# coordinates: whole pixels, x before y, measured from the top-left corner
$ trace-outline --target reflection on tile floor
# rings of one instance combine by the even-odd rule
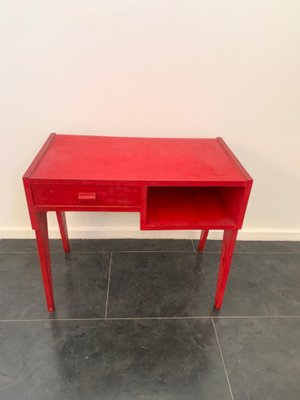
[[[204,254],[194,253],[194,243],[190,240],[72,240],[72,254],[64,255],[59,241],[51,241],[53,275],[56,306],[56,315],[49,316],[46,310],[37,254],[34,240],[0,240],[0,399],[90,399],[145,399],[149,400],[172,399],[299,399],[300,344],[300,246],[298,242],[238,242],[222,310],[218,312],[213,310],[214,295],[219,258],[220,242],[209,241]]]

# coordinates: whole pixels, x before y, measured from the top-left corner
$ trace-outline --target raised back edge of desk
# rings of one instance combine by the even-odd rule
[[[44,144],[43,145],[40,149],[36,156],[26,171],[23,176],[23,179],[31,178],[30,177],[37,166],[40,162],[47,150],[50,145],[54,139],[56,135],[56,133],[51,133]]]
[[[251,176],[238,159],[225,142],[222,137],[217,137],[217,139],[219,142],[219,143],[227,154],[234,163],[241,173],[245,178],[248,181],[253,181],[253,179]]]
[[[59,179],[37,178],[30,178],[30,184],[53,184],[76,185],[88,185],[92,186],[105,185],[132,186],[140,186],[144,187],[151,186],[188,186],[186,187],[195,186],[201,186],[205,187],[210,186],[233,187],[245,187],[248,181],[245,179],[238,181],[223,181],[219,180],[199,181],[185,181],[179,180],[173,181],[141,180],[106,180],[102,179],[98,180],[82,179],[81,178],[75,179]]]
[[[56,135],[56,133],[51,133],[24,174],[23,179],[24,181],[31,177],[32,174],[40,162]],[[221,137],[216,137],[220,145],[235,165],[242,175],[247,181],[254,181],[250,175],[237,158]],[[222,181],[222,186],[232,186],[230,185],[238,186],[244,183],[240,182],[233,182],[235,183],[229,181],[224,184]],[[191,186],[202,184],[204,183],[196,182],[190,182],[187,184],[185,181],[184,185],[193,185]],[[213,182],[205,182],[204,185],[215,185],[219,183],[215,181]],[[131,182],[131,184],[136,183],[146,185],[151,183],[146,181],[144,182]],[[155,182],[159,185],[163,185],[165,182]],[[38,179],[37,182],[42,183],[44,180],[42,179]],[[170,182],[165,184],[170,185]],[[45,182],[47,182],[47,179],[45,179]],[[180,182],[176,182],[177,184]]]

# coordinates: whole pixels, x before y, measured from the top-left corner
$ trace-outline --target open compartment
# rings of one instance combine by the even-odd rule
[[[237,227],[241,201],[244,194],[244,187],[207,187],[203,186],[199,187],[173,187],[152,186],[147,188],[145,207],[143,213],[141,227],[143,229],[202,229],[206,228],[213,229],[228,229]]]

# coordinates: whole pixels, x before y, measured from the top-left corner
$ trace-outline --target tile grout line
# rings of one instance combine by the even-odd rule
[[[213,327],[216,339],[220,354],[224,370],[230,393],[231,397],[232,400],[235,400],[233,394],[229,378],[225,363],[223,355],[220,344],[217,332],[213,318],[211,318],[211,320]]]
[[[151,320],[190,320],[213,319],[269,319],[273,318],[278,319],[299,319],[300,315],[290,316],[236,316],[220,317],[216,316],[212,317],[208,315],[208,316],[172,317],[161,317],[157,316],[147,317],[106,317],[76,318],[59,318],[21,319],[0,319],[0,323],[11,322],[35,322],[70,321],[128,321]]]
[[[95,254],[112,253],[110,252],[119,253],[194,253],[194,250],[101,250],[97,251],[72,251],[69,253],[78,254]],[[39,254],[35,251],[0,251],[0,254]],[[62,251],[51,251],[51,254],[66,254]],[[220,253],[218,252],[206,252],[209,253]]]
[[[300,315],[256,315],[241,315],[233,316],[227,315],[229,316],[224,315],[226,316],[210,316],[211,318],[218,319],[261,319],[276,318],[280,319],[295,318],[300,318]]]
[[[193,250],[113,250],[85,251],[71,251],[71,253],[76,254],[98,254],[114,252],[115,253],[195,253],[195,246]],[[234,254],[272,254],[276,255],[280,254],[287,255],[300,255],[300,252],[286,251],[234,251]],[[0,254],[39,254],[35,251],[1,251],[0,249]],[[213,251],[205,250],[202,254],[220,254],[221,251]],[[51,254],[66,254],[62,251],[51,251]],[[194,247],[194,242],[193,245]]]
[[[112,252],[110,252],[109,268],[108,275],[108,279],[107,292],[105,308],[105,315],[104,319],[107,319],[108,302],[109,295],[110,283],[111,274],[112,258]]]
[[[191,239],[193,248],[194,249],[194,253],[196,253],[195,244],[194,246],[194,241],[195,240]]]

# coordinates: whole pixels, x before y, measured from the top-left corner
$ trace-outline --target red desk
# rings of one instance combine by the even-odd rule
[[[140,229],[145,230],[197,229],[202,230],[198,250],[204,249],[209,229],[224,230],[223,242],[215,300],[217,310],[221,307],[238,230],[241,228],[253,180],[221,138],[213,139],[128,138],[73,135],[59,135],[52,133],[35,158],[23,177],[24,185],[32,227],[35,231],[46,298],[49,313],[54,311],[54,305],[47,223],[47,211],[56,212],[65,253],[70,251],[65,215],[65,211],[131,211],[140,212]]]

